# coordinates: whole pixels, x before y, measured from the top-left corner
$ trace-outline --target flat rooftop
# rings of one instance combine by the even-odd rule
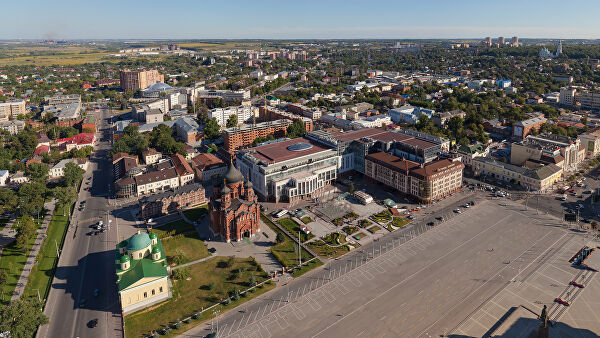
[[[290,140],[261,146],[250,149],[253,151],[252,155],[256,158],[268,164],[272,164],[289,160],[295,158],[330,150],[319,145],[305,138],[297,138]],[[298,145],[298,150],[291,150],[293,145]]]

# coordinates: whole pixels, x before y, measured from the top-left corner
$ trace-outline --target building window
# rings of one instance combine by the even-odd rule
[[[159,287],[159,292],[162,293],[163,291],[163,287],[161,287],[163,286]]]
[[[155,295],[155,291],[153,288],[151,292],[153,296]]]
[[[145,297],[143,298],[147,298],[147,292],[144,292],[143,296]]]
[[[142,253],[139,253],[139,258],[142,258]]]

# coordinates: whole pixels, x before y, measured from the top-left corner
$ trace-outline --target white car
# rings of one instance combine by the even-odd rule
[[[460,209],[455,209],[454,212],[458,214],[462,213],[461,212]]]
[[[470,208],[470,205],[469,204],[465,204],[464,207],[465,208]]]

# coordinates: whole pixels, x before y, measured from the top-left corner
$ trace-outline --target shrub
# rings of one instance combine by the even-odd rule
[[[337,226],[341,226],[343,223],[343,219],[341,218],[336,218],[333,220],[333,224]]]
[[[231,301],[231,300],[229,297],[225,299],[223,303],[225,305],[229,305]]]
[[[186,266],[175,270],[173,273],[173,278],[178,280],[182,280],[188,278],[190,275],[190,271],[189,267]]]
[[[175,329],[180,329],[181,327],[181,321],[177,321],[174,326]]]
[[[208,284],[208,289],[211,290],[212,290],[216,287],[216,283],[213,281]]]
[[[285,241],[285,235],[283,233],[279,232],[278,232],[276,236],[276,241],[277,243],[281,243]]]

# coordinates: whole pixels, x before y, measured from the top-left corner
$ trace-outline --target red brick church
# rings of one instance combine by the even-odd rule
[[[250,181],[244,182],[244,178],[240,171],[231,163],[225,175],[223,185],[215,186],[212,198],[209,203],[210,217],[210,227],[212,232],[220,237],[228,243],[232,240],[239,241],[245,237],[250,238],[260,231],[260,226],[259,222],[260,212],[259,205]]]

